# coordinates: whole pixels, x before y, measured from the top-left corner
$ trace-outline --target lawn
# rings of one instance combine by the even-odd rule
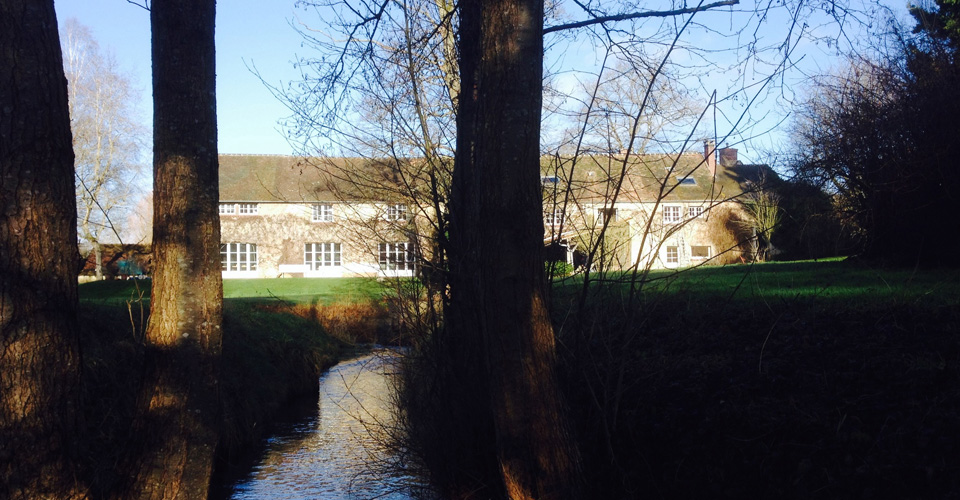
[[[248,279],[224,280],[224,299],[268,299],[275,298],[294,303],[308,303],[317,302],[322,304],[363,302],[379,299],[383,293],[383,286],[374,279],[366,278],[281,278],[276,279]],[[79,286],[81,300],[97,302],[120,302],[135,299],[143,292],[143,298],[150,298],[150,280],[116,280],[93,282]]]
[[[939,304],[960,304],[960,270],[921,270],[880,268],[843,260],[824,261],[776,262],[746,265],[712,266],[677,271],[665,270],[652,271],[642,289],[645,297],[678,296],[685,296],[702,300],[763,303],[767,301],[801,301],[875,303],[894,301],[914,301]],[[604,294],[625,295],[629,289],[629,274],[611,274],[604,277],[605,285],[597,288]],[[559,296],[569,296],[577,293],[582,285],[582,277],[574,277],[557,283]]]
[[[960,366],[960,270],[881,269],[856,262],[830,261],[705,268],[677,274],[657,271],[639,300],[628,306],[622,299],[629,287],[619,282],[607,283],[582,312],[563,307],[578,282],[561,284],[555,323],[560,334],[568,401],[576,416],[576,428],[590,485],[607,485],[597,494],[610,498],[654,497],[665,498],[960,498]]]

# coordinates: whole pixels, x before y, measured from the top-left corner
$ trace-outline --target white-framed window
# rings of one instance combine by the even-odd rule
[[[700,261],[706,260],[711,257],[710,246],[691,246],[691,255],[690,253],[691,260]]]
[[[219,215],[254,215],[258,214],[258,203],[219,203]]]
[[[703,206],[687,206],[687,214],[688,218],[696,218],[703,214]]]
[[[679,263],[679,247],[675,246],[666,246],[666,262],[669,264],[675,264]]]
[[[675,205],[665,205],[663,208],[663,222],[668,224],[677,223],[681,221],[681,206]]]
[[[326,242],[321,243],[305,243],[304,264],[307,265],[309,270],[314,271],[319,270],[324,267],[336,267],[341,266],[341,247],[340,243]]]
[[[257,245],[252,243],[227,243],[220,245],[221,267],[221,271],[257,271]]]
[[[601,208],[597,210],[597,220],[598,224],[603,224],[605,220],[611,223],[617,221],[617,208]]]
[[[258,208],[259,208],[257,203],[239,203],[238,206],[238,214],[243,215],[254,215],[258,214]]]
[[[556,207],[551,211],[547,212],[544,217],[544,221],[545,225],[550,226],[558,226],[562,224],[564,219],[564,213],[561,207]]]
[[[379,252],[379,265],[382,270],[415,270],[415,256],[413,244],[408,242],[398,242],[396,243],[380,243],[378,248]]]
[[[404,204],[392,204],[387,207],[386,216],[388,221],[394,221],[401,222],[407,220],[407,206]]]
[[[321,204],[312,204],[312,222],[333,222],[333,204]]]

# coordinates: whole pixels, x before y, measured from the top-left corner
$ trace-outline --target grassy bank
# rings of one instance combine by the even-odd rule
[[[376,333],[368,315],[380,314],[374,283],[364,280],[248,280],[225,283],[224,320],[220,391],[223,408],[223,419],[219,452],[224,459],[235,456],[243,449],[258,442],[266,423],[289,399],[306,394],[315,394],[320,373],[336,362],[343,351],[353,349],[356,344],[374,340]],[[149,307],[149,281],[100,281],[81,285],[81,337],[84,360],[84,397],[85,419],[88,429],[85,435],[87,473],[98,491],[106,491],[126,472],[119,466],[126,443],[143,361],[142,339]]]
[[[634,304],[624,302],[630,287],[613,281],[597,290],[585,311],[575,310],[576,281],[558,284],[555,322],[560,336],[564,381],[589,484],[598,498],[960,498],[960,439],[955,438],[960,416],[960,274],[957,270],[924,271],[877,269],[851,262],[834,261],[705,268],[678,275],[656,274]]]

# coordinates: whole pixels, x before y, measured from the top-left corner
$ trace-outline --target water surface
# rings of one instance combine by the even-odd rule
[[[316,410],[299,419],[280,425],[268,440],[262,458],[247,475],[234,484],[229,498],[234,500],[365,499],[408,500],[412,498],[412,488],[419,484],[415,478],[403,472],[397,454],[392,452],[383,437],[383,429],[394,423],[392,405],[393,381],[397,368],[398,354],[388,350],[379,350],[374,353],[340,363],[320,378],[319,400]]]

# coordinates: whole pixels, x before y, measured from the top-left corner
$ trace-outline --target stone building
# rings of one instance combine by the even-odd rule
[[[317,161],[286,156],[220,155],[220,174],[221,263],[224,278],[382,276],[413,276],[416,266],[417,244],[416,213],[396,192],[396,179],[390,179],[390,169],[369,160],[349,159]],[[361,182],[341,176],[339,172],[366,172],[370,175]]]
[[[566,248],[575,267],[588,266],[593,270],[656,269],[686,267],[704,264],[721,264],[753,260],[756,254],[756,235],[749,211],[744,209],[776,174],[765,165],[746,165],[739,161],[737,149],[730,148],[715,149],[713,142],[704,142],[704,152],[686,152],[678,154],[650,154],[625,156],[621,154],[595,154],[573,158],[556,157],[543,166],[545,243]]]
[[[415,170],[418,162],[358,159],[305,159],[286,156],[220,155],[220,211],[222,234],[221,257],[224,278],[385,276],[415,276],[419,259],[429,249],[434,211],[429,200],[412,200],[408,193],[419,188],[404,172]],[[543,168],[545,245],[560,249],[568,262],[592,269],[670,268],[709,263],[724,263],[751,259],[755,238],[741,202],[754,190],[761,188],[764,177],[773,173],[766,167],[739,163],[735,148],[719,149],[720,161],[716,161],[712,143],[706,143],[704,153],[630,156],[593,154],[577,158],[544,159]]]

